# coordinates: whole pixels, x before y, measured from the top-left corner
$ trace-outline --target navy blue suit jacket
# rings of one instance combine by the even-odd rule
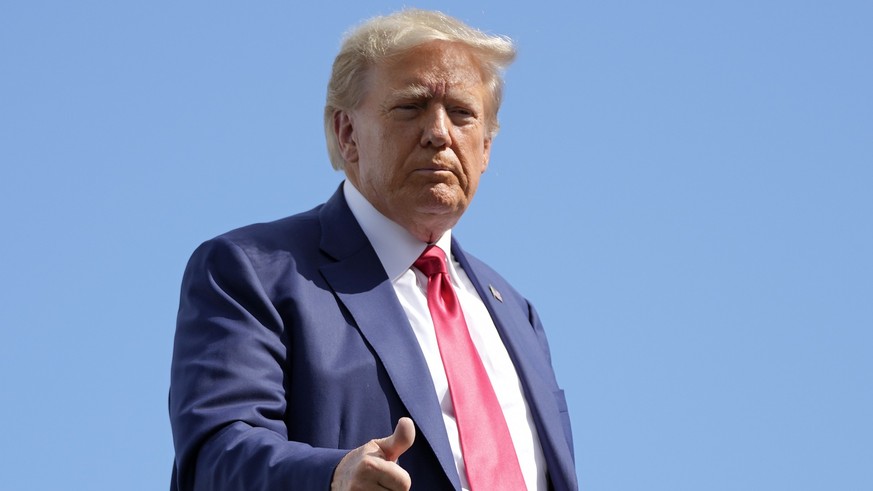
[[[398,461],[411,475],[414,490],[459,489],[459,482],[439,405],[426,363],[404,312],[377,255],[346,204],[341,188],[328,202],[312,210],[271,223],[247,226],[205,242],[192,255],[183,279],[171,375],[169,406],[176,455],[171,490],[327,490],[335,467],[346,452],[376,438],[390,435],[400,416],[410,416],[416,425],[416,442]],[[544,331],[533,307],[489,267],[467,254],[453,241],[452,251],[477,289],[493,319],[515,365],[535,421],[553,490],[577,489],[570,424],[565,399],[555,380]],[[488,286],[500,292],[499,301]]]

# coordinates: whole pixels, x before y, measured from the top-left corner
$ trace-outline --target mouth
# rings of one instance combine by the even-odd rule
[[[446,162],[438,160],[434,161],[422,162],[418,170],[430,172],[453,172],[456,167],[450,162]]]
[[[430,178],[439,180],[452,179],[456,179],[461,166],[457,164],[453,156],[436,154],[424,159],[419,160],[417,165],[414,166],[413,174],[417,174],[421,176],[426,176]]]
[[[451,169],[443,167],[427,167],[423,168],[420,168],[416,170],[416,172],[435,173],[453,173]]]
[[[445,182],[454,181],[456,178],[455,174],[451,170],[444,167],[427,167],[423,168],[417,169],[412,173],[428,181],[437,182]]]

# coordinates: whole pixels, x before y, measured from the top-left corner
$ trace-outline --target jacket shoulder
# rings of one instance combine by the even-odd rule
[[[311,210],[273,221],[252,224],[231,230],[207,241],[229,242],[234,244],[247,252],[285,250],[291,250],[304,244],[313,242],[317,245],[321,227],[318,213],[323,205],[319,205]]]

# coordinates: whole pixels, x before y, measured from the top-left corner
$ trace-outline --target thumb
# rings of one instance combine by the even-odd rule
[[[406,451],[412,446],[415,438],[415,429],[413,421],[407,417],[402,417],[399,420],[393,434],[385,438],[374,440],[385,455],[385,459],[394,462]]]

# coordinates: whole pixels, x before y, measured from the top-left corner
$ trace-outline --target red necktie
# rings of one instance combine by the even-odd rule
[[[457,423],[461,447],[471,491],[506,491],[525,490],[526,488],[512,440],[501,408],[483,364],[470,336],[460,304],[448,278],[445,254],[440,248],[430,245],[413,265],[428,277],[427,296],[428,306],[433,319],[436,336],[448,383]]]

